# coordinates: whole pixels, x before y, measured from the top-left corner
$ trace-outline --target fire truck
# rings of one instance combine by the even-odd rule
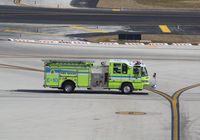
[[[150,77],[148,74],[145,64],[140,61],[136,61],[112,59],[107,61],[100,61],[78,60],[44,60],[44,87],[54,88],[61,89],[66,93],[71,93],[77,88],[83,88],[92,90],[109,89],[117,89],[124,93],[130,93],[133,91],[143,90],[145,86],[150,86]]]

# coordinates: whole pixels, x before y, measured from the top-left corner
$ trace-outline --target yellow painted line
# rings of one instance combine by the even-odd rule
[[[159,27],[163,33],[171,33],[171,31],[168,27],[167,25],[159,25]]]
[[[147,48],[158,48],[158,46],[144,46]]]
[[[121,11],[121,9],[112,9],[113,12],[117,12]]]
[[[175,140],[179,140],[179,115],[180,115],[178,111],[179,106],[177,106],[178,99],[178,95],[179,96],[184,92],[187,90],[189,90],[193,88],[199,87],[200,85],[200,83],[194,85],[192,85],[181,89],[177,91],[172,95],[174,96],[169,96],[169,95],[160,91],[149,88],[144,88],[147,90],[160,95],[164,97],[172,104],[172,109],[171,107],[173,115],[172,121],[173,119],[173,126],[172,130],[173,128],[172,134],[173,132],[173,138],[171,139]]]
[[[200,85],[200,83],[194,85],[192,85],[181,89],[175,92],[174,96],[173,94],[173,99],[179,98],[177,97],[179,96],[184,92],[187,90],[189,90],[193,88],[199,87]]]
[[[107,32],[105,30],[97,29],[93,29],[80,26],[68,26],[71,28],[85,31],[92,32],[105,33]]]
[[[172,102],[172,100],[171,96],[170,96],[167,94],[161,91],[150,88],[144,88],[147,90],[157,94],[160,95],[165,98],[170,102]]]
[[[178,140],[179,138],[178,133],[179,135],[179,121],[178,114],[177,103],[177,99],[173,99],[172,104],[172,110],[174,115],[173,122],[173,140]]]
[[[173,101],[172,99],[172,107],[174,116],[173,121],[173,127],[174,125],[173,130],[174,128],[173,133],[173,139],[175,140],[179,140],[179,134],[178,136],[179,132],[179,125],[178,120],[179,122],[178,117],[178,112],[177,101],[179,96],[184,92],[193,88],[199,87],[200,85],[200,83],[194,85],[192,85],[181,89],[175,92],[173,96],[172,97]]]

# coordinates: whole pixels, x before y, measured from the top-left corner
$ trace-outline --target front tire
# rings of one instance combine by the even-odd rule
[[[132,93],[133,89],[133,87],[130,83],[126,83],[122,85],[121,89],[122,93],[128,94]]]
[[[64,93],[70,93],[74,92],[75,87],[73,83],[67,82],[65,83],[64,83],[62,88]]]

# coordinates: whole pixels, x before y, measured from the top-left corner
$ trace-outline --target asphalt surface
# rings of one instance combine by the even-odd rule
[[[82,7],[95,8],[98,3],[99,0],[72,0],[70,4],[75,7]]]
[[[44,8],[22,7],[0,6],[0,22],[29,23],[36,23],[59,24],[95,24],[100,25],[98,24],[111,25],[157,25],[161,24],[174,25],[191,25],[196,26],[200,25],[200,11],[181,11],[183,12],[170,11],[119,11],[86,9],[81,10],[77,9],[52,9]]]

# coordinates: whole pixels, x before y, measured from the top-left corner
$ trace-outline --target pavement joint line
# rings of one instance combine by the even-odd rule
[[[159,25],[159,27],[163,33],[171,33],[171,31],[167,25]]]
[[[43,35],[56,36],[63,36],[65,35],[57,34],[52,34],[44,33],[34,32],[30,32],[22,31],[11,29],[6,29],[4,30],[3,31],[3,32],[16,33],[21,33],[35,35],[33,34],[38,35]]]
[[[121,115],[145,115],[147,113],[143,112],[139,112],[127,111],[121,111],[119,112],[115,112],[116,114]]]
[[[6,68],[15,69],[24,70],[38,72],[45,72],[43,70],[34,68],[26,67],[19,66],[13,65],[4,64],[0,64],[1,67]]]

